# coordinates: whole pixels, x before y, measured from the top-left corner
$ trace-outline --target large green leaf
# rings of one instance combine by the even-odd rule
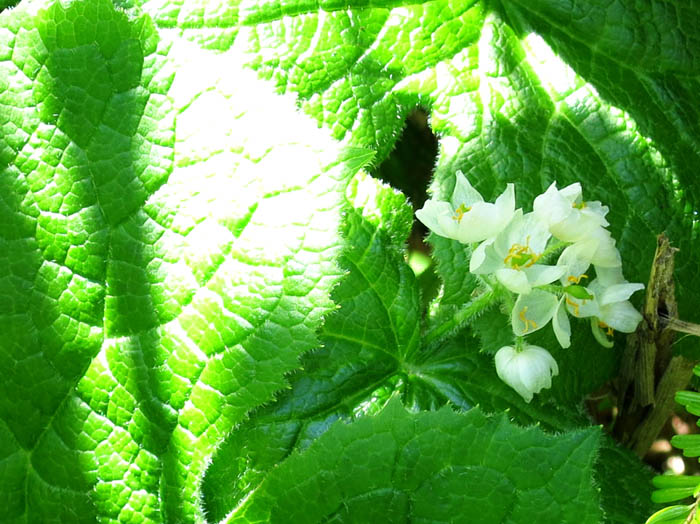
[[[292,98],[280,98],[237,65],[242,61],[233,53],[218,55],[192,45],[161,39],[148,17],[130,18],[104,0],[61,4],[25,3],[0,19],[1,53],[0,220],[0,439],[3,497],[0,518],[3,522],[192,521],[198,512],[196,492],[208,457],[231,427],[286,384],[284,373],[299,366],[298,356],[318,345],[315,333],[323,313],[333,306],[327,296],[339,272],[334,263],[340,210],[348,162],[359,168],[355,152],[344,160],[336,144],[295,111]]]
[[[198,503],[204,468],[217,446],[231,433],[206,478],[215,480],[224,460],[232,459],[237,487],[229,492],[204,489],[206,511],[223,518],[236,504],[263,504],[312,459],[328,465],[332,436],[365,432],[372,443],[388,425],[411,426],[406,420],[459,425],[482,415],[384,413],[351,426],[334,426],[324,442],[287,462],[286,455],[306,448],[338,418],[356,419],[379,410],[394,392],[413,410],[428,410],[448,404],[465,411],[478,402],[487,411],[509,410],[513,420],[561,431],[589,424],[580,400],[615,374],[619,352],[590,349],[584,325],[575,325],[573,348],[555,354],[562,370],[552,389],[528,405],[497,379],[490,355],[502,342],[502,319],[495,306],[470,323],[459,323],[430,345],[423,342],[422,296],[402,251],[412,218],[403,198],[357,177],[344,195],[351,174],[373,155],[356,149],[344,154],[339,144],[371,149],[379,162],[390,153],[408,112],[422,105],[440,142],[432,194],[443,197],[451,192],[456,169],[464,171],[487,199],[515,180],[521,206],[553,182],[583,182],[586,199],[603,199],[631,281],[646,281],[657,234],[665,229],[680,252],[677,259],[681,316],[691,320],[698,306],[696,223],[700,187],[694,178],[700,165],[697,5],[650,0],[634,3],[542,1],[493,1],[114,0],[27,0],[0,14],[0,492],[0,520],[11,522],[149,521],[191,522],[205,517]],[[475,290],[463,245],[433,238],[437,271],[445,285],[428,316],[432,323],[461,312]],[[607,493],[599,499],[608,518],[641,509],[633,501],[646,493],[632,459],[611,453],[596,475]],[[554,350],[550,329],[531,339]],[[591,471],[586,461],[578,463],[581,482],[590,483]],[[618,495],[614,480],[630,471],[630,481]],[[697,347],[687,338],[678,347],[697,355]],[[340,244],[345,277],[337,287]],[[598,516],[596,503],[582,518]],[[444,476],[445,494],[456,487]]]
[[[478,523],[525,522],[534,516],[541,523],[561,524],[569,522],[579,524],[601,522],[597,491],[590,478],[600,433],[592,429],[557,436],[547,435],[537,428],[523,429],[509,423],[504,415],[490,420],[476,408],[463,416],[446,409],[431,413],[409,414],[394,400],[378,415],[363,418],[350,425],[336,424],[301,454],[294,454],[266,478],[261,487],[230,514],[227,522],[452,522],[457,521]]]
[[[698,233],[691,213],[699,208],[700,185],[695,181],[700,162],[698,65],[700,58],[694,26],[700,11],[692,5],[673,7],[662,1],[610,6],[605,2],[595,2],[584,8],[572,2],[547,1],[506,3],[463,0],[436,0],[417,3],[396,1],[369,4],[365,2],[242,2],[238,13],[243,29],[238,38],[251,51],[251,64],[265,77],[272,78],[280,90],[296,92],[304,109],[341,139],[378,150],[379,160],[388,153],[407,113],[418,104],[430,111],[432,127],[440,137],[440,152],[433,191],[439,196],[450,194],[457,168],[465,172],[488,199],[496,195],[510,181],[518,182],[519,204],[526,206],[555,179],[561,185],[581,181],[587,199],[599,199],[610,205],[611,230],[619,242],[629,280],[647,280],[658,233],[666,230],[674,244],[681,249],[677,260],[681,314],[692,317],[700,287],[694,276],[698,251],[691,239]]]

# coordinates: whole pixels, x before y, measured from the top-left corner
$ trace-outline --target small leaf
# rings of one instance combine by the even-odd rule
[[[564,291],[568,294],[576,298],[584,300],[587,299],[593,299],[594,297],[588,291],[584,286],[578,285],[571,285],[564,287]]]
[[[700,435],[674,435],[671,440],[672,445],[683,450],[683,455],[689,457],[695,457],[700,456]]]
[[[653,492],[651,498],[653,502],[663,504],[680,500],[692,496],[697,485],[689,488],[672,488],[660,489]]]
[[[653,478],[652,482],[655,488],[688,488],[693,489],[700,484],[700,477],[694,476],[678,475],[666,474],[664,475],[658,475]]]
[[[677,505],[665,508],[657,512],[648,519],[645,524],[684,524],[693,507],[692,505],[686,506]]]

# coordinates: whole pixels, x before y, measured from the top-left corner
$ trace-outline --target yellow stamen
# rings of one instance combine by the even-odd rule
[[[567,280],[571,283],[579,284],[581,279],[586,278],[588,278],[589,277],[585,274],[579,275],[581,276],[576,277],[572,275],[568,276]]]
[[[579,305],[573,301],[567,296],[565,296],[565,298],[566,304],[570,305],[573,309],[574,310],[574,314],[577,318],[580,314],[579,307]]]
[[[458,222],[459,223],[462,219],[465,213],[471,210],[471,206],[466,206],[462,204],[455,210],[455,214],[452,218]]]
[[[601,328],[606,330],[606,334],[611,337],[613,336],[614,332],[613,328],[608,325],[604,322],[599,320],[597,325]]]
[[[586,207],[586,203],[583,201],[579,202],[581,203],[572,202],[572,207],[580,210],[584,209]]]
[[[531,330],[529,326],[532,325],[532,330],[536,330],[538,326],[537,325],[535,321],[526,318],[525,315],[527,311],[528,307],[526,306],[520,311],[519,316],[520,320],[522,321],[525,327],[524,329],[524,333],[526,333]]]
[[[520,270],[524,267],[526,268],[534,265],[541,256],[541,254],[535,254],[529,246],[529,237],[528,235],[525,245],[515,244],[512,245],[508,253],[504,259],[504,263],[514,269]]]

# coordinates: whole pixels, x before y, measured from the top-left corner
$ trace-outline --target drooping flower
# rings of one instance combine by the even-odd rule
[[[498,376],[507,384],[518,392],[528,404],[532,400],[533,394],[538,393],[545,388],[551,388],[551,377],[558,375],[558,367],[555,360],[548,351],[541,347],[533,345],[525,344],[520,351],[510,346],[505,346],[498,350],[495,356],[495,363]]]
[[[495,274],[496,278],[508,289],[518,294],[528,294],[534,287],[548,284],[561,277],[564,272],[564,267],[537,264],[544,251],[548,241],[551,236],[545,225],[532,213],[523,214],[519,208],[505,229],[494,238],[484,241],[474,250],[470,262],[470,271],[475,274]]]
[[[514,188],[513,184],[507,184],[506,190],[496,199],[495,203],[484,202],[482,197],[477,190],[473,188],[461,171],[457,171],[455,188],[449,202],[430,200],[426,201],[424,207],[416,212],[417,218],[438,235],[465,243],[479,242],[494,236],[504,229],[514,214],[515,203]]]
[[[596,299],[600,311],[592,325],[593,333],[598,341],[604,345],[603,340],[608,341],[603,332],[604,328],[609,336],[615,330],[625,333],[633,333],[642,319],[642,315],[637,310],[628,300],[633,293],[644,288],[642,283],[631,283],[625,280],[622,274],[621,268],[600,268],[596,267],[597,277],[589,286]]]
[[[634,332],[642,317],[633,305],[628,300],[633,293],[644,288],[642,283],[631,283],[625,280],[620,267],[608,268],[595,266],[596,278],[585,289],[591,298],[567,294],[565,298],[568,311],[573,315],[580,318],[590,317],[593,333],[598,342],[605,347],[612,347],[612,341],[605,336],[612,335],[614,330],[629,333]]]

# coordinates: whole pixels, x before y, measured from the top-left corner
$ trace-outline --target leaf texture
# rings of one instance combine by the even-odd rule
[[[461,416],[447,409],[436,412],[409,414],[395,400],[376,416],[366,417],[348,425],[338,423],[302,453],[293,455],[266,478],[261,487],[229,516],[228,522],[321,522],[371,522],[381,518],[394,522],[448,522],[459,521],[479,523],[525,522],[535,514],[541,523],[599,523],[600,515],[596,491],[589,478],[600,434],[593,429],[557,436],[547,435],[535,428],[523,429],[508,423],[505,417],[487,418],[477,408]]]
[[[278,97],[247,72],[230,65],[242,62],[232,54],[222,57],[185,42],[161,39],[148,17],[133,18],[102,0],[91,2],[23,4],[1,19],[2,49],[0,111],[1,214],[0,305],[0,412],[4,504],[0,512],[2,522],[194,521],[200,511],[196,500],[206,461],[225,434],[253,408],[265,402],[287,384],[283,374],[299,366],[298,357],[318,344],[315,332],[324,313],[333,307],[328,295],[339,273],[334,261],[338,246],[339,210],[353,158],[344,158],[336,145],[296,112],[291,99]]]

